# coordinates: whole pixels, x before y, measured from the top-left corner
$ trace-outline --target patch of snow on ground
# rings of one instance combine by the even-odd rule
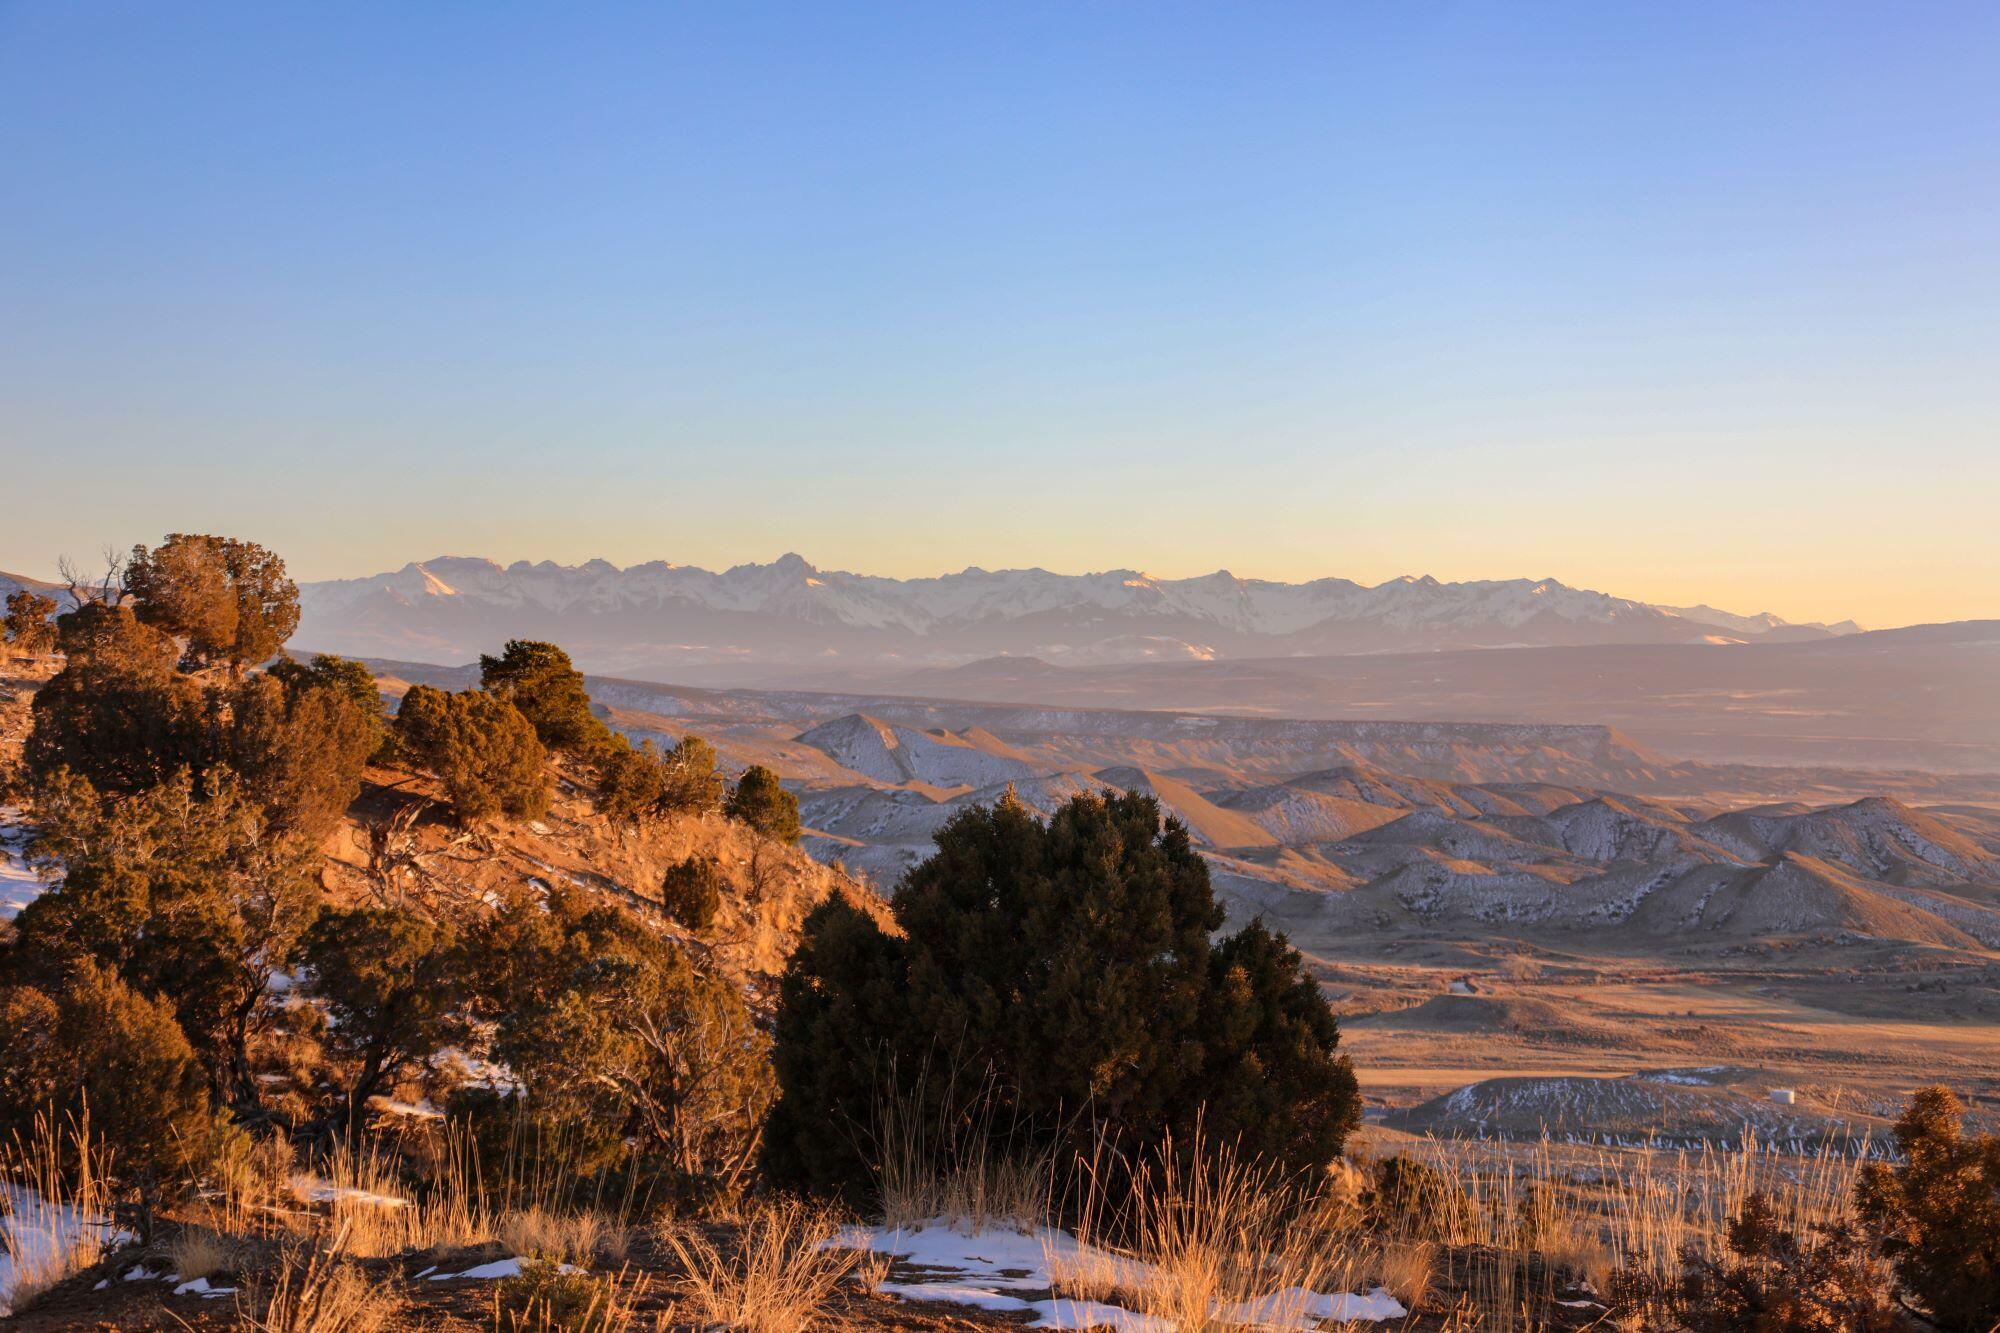
[[[1133,1312],[1121,1307],[1088,1301],[1052,1300],[1036,1303],[1039,1317],[1028,1326],[1032,1328],[1071,1330],[1115,1329],[1122,1333],[1174,1333],[1172,1322],[1157,1317]]]
[[[874,1290],[882,1294],[910,1300],[945,1302],[993,1311],[1023,1311],[1035,1309],[1035,1305],[1027,1300],[993,1290],[991,1285],[962,1284],[945,1281],[920,1280],[908,1282],[882,1282]]]
[[[410,1206],[410,1201],[399,1197],[371,1192],[351,1187],[337,1186],[314,1176],[298,1175],[291,1179],[290,1186],[293,1193],[300,1201],[312,1204],[332,1204],[337,1202],[353,1204],[370,1204],[387,1208],[405,1208]]]
[[[966,1232],[941,1217],[910,1227],[847,1227],[826,1243],[829,1248],[860,1249],[893,1258],[904,1272],[876,1289],[901,1298],[947,1302],[991,1310],[1032,1310],[1038,1317],[1031,1327],[1076,1330],[1107,1326],[1128,1333],[1172,1333],[1169,1322],[1117,1306],[1067,1299],[1028,1300],[1027,1294],[1051,1291],[1056,1273],[1087,1272],[1117,1288],[1141,1290],[1155,1280],[1154,1270],[1145,1262],[1093,1248],[1066,1231],[1047,1227],[1023,1230],[995,1226]],[[1292,1286],[1223,1314],[1232,1321],[1282,1329],[1313,1330],[1322,1319],[1379,1320],[1400,1317],[1407,1311],[1380,1288],[1366,1296],[1317,1293]]]
[[[49,886],[28,867],[24,850],[31,834],[20,808],[0,805],[0,921],[11,921]]]
[[[86,1217],[75,1209],[60,1205],[50,1205],[36,1192],[11,1184],[0,1183],[0,1246],[0,1319],[11,1315],[11,1299],[18,1282],[50,1267],[60,1256],[88,1243],[118,1244],[127,1238],[124,1232],[114,1232],[108,1220]]]
[[[1323,1320],[1360,1321],[1378,1321],[1401,1317],[1408,1313],[1404,1306],[1380,1287],[1365,1295],[1319,1293],[1298,1287],[1289,1287],[1255,1301],[1242,1303],[1222,1312],[1224,1321],[1268,1328],[1315,1330]]]
[[[369,1099],[368,1108],[379,1113],[419,1119],[438,1120],[444,1119],[444,1113],[426,1098],[414,1103],[384,1096],[376,1096]]]
[[[523,1262],[518,1258],[508,1258],[495,1261],[456,1273],[433,1273],[428,1276],[429,1281],[440,1281],[456,1279],[485,1280],[505,1279],[520,1276]],[[558,1271],[564,1274],[577,1274],[586,1271],[581,1268],[566,1263],[558,1265]]]

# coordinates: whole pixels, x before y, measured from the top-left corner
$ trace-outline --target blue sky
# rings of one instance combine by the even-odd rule
[[[11,490],[0,567],[21,572],[182,529],[263,539],[306,578],[365,573],[440,553],[727,564],[798,550],[823,565],[897,574],[1025,564],[1282,577],[1554,577],[1627,595],[1888,624],[2000,612],[2000,6],[1827,4],[170,5],[0,2],[0,450]]]

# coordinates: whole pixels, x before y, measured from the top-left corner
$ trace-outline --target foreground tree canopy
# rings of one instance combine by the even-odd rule
[[[56,622],[64,666],[35,696],[23,769],[37,819],[31,859],[63,880],[23,909],[0,956],[0,982],[71,1005],[88,979],[101,974],[167,1014],[177,1050],[187,1052],[207,1095],[240,1105],[256,1100],[249,1050],[271,1021],[268,982],[318,910],[318,849],[359,792],[363,766],[383,734],[381,707],[372,676],[358,664],[323,656],[306,665],[280,657],[265,671],[245,669],[279,651],[297,616],[296,594],[274,554],[233,539],[175,536],[155,551],[136,548],[123,587],[77,606]],[[0,1095],[0,1129],[47,1107],[31,1096]],[[149,1019],[102,1032],[104,1041],[154,1042],[161,1025]],[[159,1052],[127,1050],[105,1057],[113,1070]]]
[[[437,775],[461,824],[501,815],[516,819],[533,819],[546,811],[550,798],[546,751],[532,723],[509,700],[480,689],[448,693],[429,685],[413,685],[406,694],[397,715],[396,732],[406,757]]]
[[[1950,1090],[1941,1086],[1918,1090],[1895,1128],[1902,1161],[1895,1166],[1871,1162],[1856,1189],[1860,1219],[1875,1232],[1901,1286],[1921,1302],[1934,1326],[1946,1333],[1989,1333],[2000,1321],[2000,1134],[1973,1135],[1964,1132],[1964,1105]]]
[[[555,644],[513,639],[498,656],[481,655],[482,688],[514,705],[533,727],[540,742],[549,750],[583,756],[592,755],[611,743],[611,732],[592,712],[583,676],[576,670],[566,652]]]
[[[52,618],[58,610],[58,603],[52,598],[22,587],[6,598],[4,618],[0,618],[0,627],[8,644],[20,655],[37,656],[52,652],[57,640]]]
[[[1014,1150],[1088,1149],[1099,1127],[1110,1127],[1120,1148],[1142,1150],[1201,1134],[1287,1168],[1314,1168],[1333,1160],[1359,1117],[1358,1091],[1329,1008],[1289,944],[1257,923],[1213,942],[1224,915],[1185,827],[1162,817],[1153,797],[1078,796],[1045,823],[1011,795],[993,808],[966,810],[937,834],[937,852],[903,879],[892,900],[899,937],[837,899],[815,910],[782,988],[774,1044],[780,1095],[766,1130],[764,1166],[777,1182],[860,1199],[870,1191],[880,1108],[892,1098],[929,1126],[965,1119],[975,1091],[978,1116]]]
[[[171,534],[157,549],[136,545],[124,570],[124,589],[142,620],[180,641],[190,663],[200,667],[224,665],[239,671],[273,657],[297,627],[299,616],[298,591],[279,556],[255,543],[201,534]]]
[[[296,593],[274,554],[237,539],[176,535],[132,560],[51,625],[54,599],[24,594],[11,600],[6,634],[16,652],[56,647],[63,665],[35,695],[21,775],[35,819],[28,859],[56,881],[0,933],[0,1139],[85,1110],[113,1150],[118,1185],[145,1213],[248,1144],[243,1130],[314,1141],[367,1134],[371,1102],[425,1072],[448,1045],[480,1047],[509,1065],[519,1097],[462,1087],[453,1101],[483,1138],[516,1132],[524,1114],[542,1131],[572,1139],[597,1170],[621,1165],[696,1195],[738,1187],[772,1094],[768,1039],[695,936],[715,922],[723,885],[714,861],[688,856],[669,867],[660,889],[680,932],[579,891],[519,889],[477,906],[424,901],[342,907],[324,901],[323,846],[353,805],[371,758],[431,772],[460,824],[540,816],[552,796],[551,751],[599,775],[599,810],[622,820],[716,811],[724,787],[712,746],[690,735],[664,753],[614,734],[592,713],[582,677],[556,645],[516,640],[482,663],[483,687],[454,693],[412,685],[390,726],[374,676],[361,663],[325,656],[299,663],[282,652],[297,615]],[[750,784],[757,816],[783,818],[787,799],[774,781]]]

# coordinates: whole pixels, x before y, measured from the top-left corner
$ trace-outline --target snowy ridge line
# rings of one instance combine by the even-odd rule
[[[1054,637],[1047,646],[1077,648],[1061,632],[1094,617],[1126,620],[1137,632],[1127,636],[1096,634],[1090,641],[1129,637],[1124,654],[1208,657],[1212,647],[1151,631],[1174,624],[1226,636],[1284,640],[1330,625],[1365,625],[1410,634],[1452,633],[1475,626],[1489,638],[1536,626],[1587,626],[1650,633],[1669,640],[1745,640],[1788,634],[1824,635],[1854,632],[1853,623],[1793,625],[1767,612],[1746,616],[1702,606],[1666,607],[1570,586],[1550,578],[1443,582],[1429,576],[1402,576],[1371,586],[1335,576],[1297,583],[1237,577],[1227,571],[1170,580],[1129,569],[1065,575],[1038,568],[990,571],[974,567],[953,574],[903,579],[820,569],[794,553],[767,564],[743,564],[718,572],[658,560],[622,568],[598,558],[579,565],[443,556],[372,576],[304,584],[302,590],[307,614],[337,616],[373,605],[412,607],[479,605],[551,614],[697,611],[727,615],[775,617],[806,624],[930,637],[1016,622],[1042,622]]]

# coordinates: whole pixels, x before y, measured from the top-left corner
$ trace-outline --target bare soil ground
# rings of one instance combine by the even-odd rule
[[[1343,1017],[1344,1044],[1354,1060],[1372,1116],[1396,1121],[1428,1100],[1497,1079],[1634,1081],[1656,1093],[1652,1122],[1627,1111],[1605,1130],[1652,1130],[1666,1136],[1714,1134],[1721,1112],[1690,1101],[1691,1082],[1645,1077],[1720,1066],[1729,1077],[1705,1076],[1743,1102],[1782,1111],[1785,1123],[1839,1122],[1879,1138],[1914,1088],[1941,1081],[1961,1093],[1981,1120],[2000,1120],[2000,963],[1886,944],[1668,967],[1655,960],[1579,955],[1470,943],[1304,940]],[[1432,1131],[1536,1136],[1576,1129],[1522,1118],[1479,1126],[1433,1115],[1423,1122]],[[1769,1094],[1791,1089],[1795,1103],[1779,1109]]]

